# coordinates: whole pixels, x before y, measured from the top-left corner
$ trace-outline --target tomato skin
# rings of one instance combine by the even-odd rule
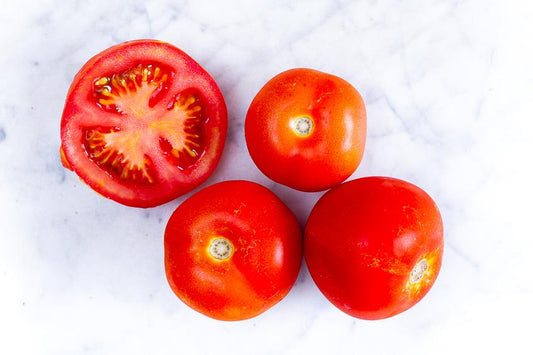
[[[414,185],[401,180],[385,177],[368,177],[347,182],[329,191],[317,202],[310,215],[305,229],[304,254],[311,276],[323,294],[339,309],[354,317],[371,320],[381,319],[393,316],[410,308],[424,297],[435,281],[441,267],[443,247],[443,226],[439,210],[429,195]],[[423,273],[416,274],[416,264],[424,266]]]
[[[321,191],[341,183],[355,171],[362,159],[366,137],[366,112],[364,103],[360,95],[354,87],[339,77],[311,69],[297,68],[279,74],[266,83],[253,100],[248,110],[245,122],[245,133],[248,150],[257,167],[272,180],[301,191]],[[311,118],[313,127],[309,135],[302,136],[295,132],[294,125],[299,116]]]
[[[266,188],[255,183],[244,181],[227,181],[212,185],[196,193],[180,205],[172,215],[165,231],[165,266],[167,278],[171,288],[178,297],[186,304],[197,311],[212,318],[222,320],[242,320],[254,317],[267,310],[285,297],[293,285],[298,275],[302,259],[303,245],[301,228],[294,215],[279,198]],[[229,259],[221,261],[213,258],[209,253],[210,242],[215,238],[224,238],[230,241],[233,246],[233,253]]]
[[[214,79],[196,62],[181,50],[167,43],[160,41],[144,39],[125,42],[106,49],[89,60],[76,75],[68,91],[61,122],[61,143],[60,154],[63,165],[77,174],[80,179],[101,195],[128,206],[145,208],[152,207],[168,202],[190,191],[205,181],[212,173],[217,165],[223,150],[227,128],[227,112],[224,99]],[[94,88],[98,78],[124,72],[138,65],[148,65],[154,63],[160,64],[170,72],[168,82],[164,85],[158,98],[149,104],[150,108],[159,107],[161,112],[170,104],[176,95],[191,89],[200,98],[204,116],[208,118],[199,130],[202,137],[203,150],[193,164],[182,169],[162,163],[168,154],[165,152],[153,153],[151,171],[152,177],[157,176],[156,183],[150,186],[132,181],[125,181],[103,169],[95,162],[90,159],[86,148],[82,143],[86,134],[85,128],[107,126],[115,130],[120,128],[120,120],[100,107],[95,100]],[[159,141],[153,141],[150,146],[159,146]],[[147,129],[138,129],[142,133]]]

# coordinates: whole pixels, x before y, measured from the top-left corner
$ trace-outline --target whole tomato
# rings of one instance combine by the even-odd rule
[[[252,101],[245,119],[245,134],[248,150],[257,167],[268,177],[277,182],[301,191],[320,191],[338,184],[346,179],[356,170],[362,158],[366,139],[366,114],[364,102],[355,88],[346,81],[333,75],[310,69],[300,68],[286,71],[276,76],[266,83]]]
[[[329,191],[317,202],[310,215],[305,229],[304,246],[305,257],[311,276],[321,291],[336,307],[354,317],[373,320],[391,317],[410,308],[424,297],[435,281],[441,266],[443,247],[443,229],[442,220],[437,206],[427,193],[414,185],[398,179],[383,177],[368,177],[347,182]]]
[[[297,219],[284,203],[268,189],[255,183],[244,181],[227,181],[210,186],[198,192],[181,204],[171,216],[165,232],[165,269],[170,287],[183,302],[200,313],[219,320],[241,320],[254,317],[270,308],[287,295],[298,275],[302,259],[302,233]]]

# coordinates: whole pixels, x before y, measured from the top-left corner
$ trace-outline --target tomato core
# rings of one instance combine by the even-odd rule
[[[208,252],[210,256],[218,261],[224,261],[230,259],[233,254],[234,248],[232,243],[227,239],[222,237],[218,237],[211,240],[208,248]]]
[[[314,127],[314,122],[312,118],[307,116],[302,116],[296,118],[291,121],[290,126],[294,133],[299,136],[302,137],[306,137],[310,136],[313,131]]]

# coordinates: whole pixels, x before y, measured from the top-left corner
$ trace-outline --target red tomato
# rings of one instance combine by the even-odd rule
[[[89,60],[76,75],[68,93],[61,123],[61,157],[64,165],[72,170],[86,183],[102,195],[126,205],[140,207],[152,207],[169,201],[193,189],[207,179],[217,164],[223,149],[227,127],[227,111],[221,92],[212,77],[191,58],[179,49],[167,43],[151,40],[137,40],[111,47]]]
[[[181,204],[170,218],[165,233],[165,263],[167,278],[172,289],[183,302],[200,313],[219,320],[241,320],[254,317],[267,310],[286,296],[296,280],[302,260],[302,236],[300,227],[294,214],[268,189],[255,183],[244,181],[227,181],[210,186],[198,192]]]
[[[338,308],[354,317],[373,320],[391,317],[412,307],[427,293],[435,281],[441,266],[443,247],[443,229],[441,216],[435,203],[423,190],[407,182],[396,179],[383,177],[368,177],[347,182],[327,192],[317,203],[310,214],[305,231],[304,246],[305,257],[311,276],[324,295]]]
[[[332,75],[309,69],[292,69],[278,75],[265,84],[253,100],[247,114],[245,122],[245,135],[249,152],[254,162],[265,175],[277,182],[301,191],[320,191],[341,183],[355,171],[361,161],[364,149],[366,136],[366,114],[364,102],[356,89],[343,79]]]

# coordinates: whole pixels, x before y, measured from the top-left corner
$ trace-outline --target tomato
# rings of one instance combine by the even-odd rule
[[[244,181],[228,181],[212,185],[196,193],[180,205],[172,215],[166,227],[164,240],[166,274],[171,288],[183,302],[200,313],[219,320],[241,320],[254,317],[270,308],[287,295],[298,275],[302,259],[302,233],[296,218],[284,203],[268,189],[255,183]]]
[[[207,179],[215,168],[222,152],[227,128],[227,112],[223,97],[215,81],[202,67],[186,54],[170,44],[153,40],[138,40],[123,43],[105,50],[88,61],[76,75],[68,92],[61,123],[61,157],[64,165],[75,172],[81,179],[101,195],[126,205],[138,207],[152,207],[169,201],[193,189]]]
[[[443,247],[443,224],[438,208],[429,195],[414,185],[398,179],[383,177],[369,177],[346,182],[324,194],[312,210],[305,229],[304,252],[310,274],[320,290],[336,307],[354,317],[372,320],[391,317],[410,308],[424,297],[434,283],[441,266]]]
[[[248,150],[257,167],[268,177],[277,182],[301,191],[320,191],[341,183],[353,173],[360,163],[364,150],[366,135],[366,112],[364,102],[355,88],[343,79],[329,74],[310,69],[299,68],[286,71],[276,76],[266,83],[252,101],[245,119],[245,134]]]

